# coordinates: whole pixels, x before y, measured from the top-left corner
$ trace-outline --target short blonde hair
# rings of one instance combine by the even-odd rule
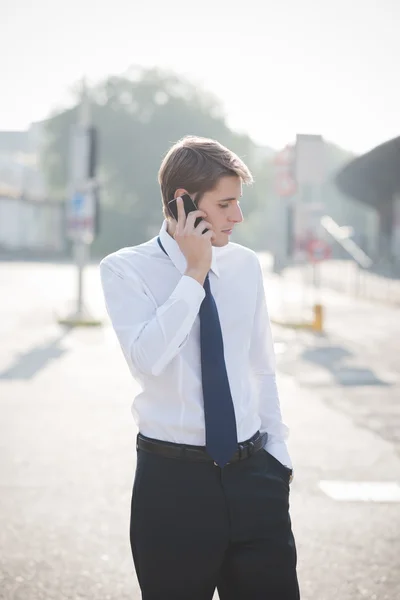
[[[170,217],[168,209],[168,203],[174,196],[177,189],[184,188],[189,194],[194,195],[194,199],[197,204],[204,193],[213,189],[217,184],[220,178],[224,176],[237,176],[246,184],[250,184],[254,181],[250,170],[240,158],[233,152],[215,140],[196,136],[185,136],[170,148],[163,160],[158,173],[158,180],[160,185],[163,205],[163,213],[166,218]]]

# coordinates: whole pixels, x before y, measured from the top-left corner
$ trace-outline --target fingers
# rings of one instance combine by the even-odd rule
[[[200,235],[204,234],[203,233],[206,229],[211,230],[212,228],[212,224],[204,220],[202,220],[197,226],[195,229],[196,234]]]
[[[213,241],[215,237],[215,236],[214,232],[211,230],[209,230],[202,234],[202,238],[205,238],[211,240],[209,241]]]
[[[177,229],[182,232],[185,230],[186,232],[193,231],[194,227],[195,220],[200,217],[200,218],[206,216],[205,212],[200,210],[192,211],[186,217],[184,205],[182,198],[178,197],[176,200],[178,221],[177,219]]]
[[[181,230],[185,227],[186,217],[182,198],[178,197],[176,200],[178,219],[178,225]]]
[[[196,219],[200,217],[201,218],[207,216],[205,212],[200,210],[196,210],[189,213],[186,219],[186,229],[189,230],[193,230],[195,222]]]

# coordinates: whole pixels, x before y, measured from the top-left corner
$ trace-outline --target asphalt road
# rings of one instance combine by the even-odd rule
[[[108,323],[102,328],[67,331],[58,326],[55,319],[73,309],[76,284],[75,270],[69,265],[1,262],[0,273],[0,598],[6,600],[133,600],[140,597],[131,559],[128,533],[131,490],[135,466],[135,428],[130,409],[136,389]],[[326,333],[323,337],[274,325],[281,399],[285,420],[291,429],[290,446],[296,472],[291,491],[291,514],[298,547],[300,582],[303,600],[398,600],[400,596],[400,502],[364,500],[336,501],[322,489],[322,482],[400,482],[399,401],[400,377],[399,356],[400,311],[383,305],[356,302],[328,291],[323,298],[327,308]],[[266,276],[266,289],[272,316],[282,313],[282,296],[292,312],[304,294],[291,283],[282,287],[274,276]],[[95,315],[104,315],[97,270],[90,266],[85,277],[86,296]]]

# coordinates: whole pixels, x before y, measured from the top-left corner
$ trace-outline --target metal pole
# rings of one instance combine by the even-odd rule
[[[77,313],[78,318],[82,318],[84,310],[83,299],[83,274],[86,263],[87,244],[81,237],[75,241],[75,252],[78,275]],[[82,83],[80,111],[79,112],[79,124],[83,131],[87,131],[90,124],[90,109],[85,78]],[[85,188],[88,181],[83,181]],[[84,154],[86,161],[88,157]]]
[[[84,295],[83,280],[83,275],[84,269],[86,262],[86,244],[81,241],[75,243],[75,259],[77,267],[78,275],[78,283],[77,306],[77,315],[80,316],[83,314],[84,310],[83,299]]]

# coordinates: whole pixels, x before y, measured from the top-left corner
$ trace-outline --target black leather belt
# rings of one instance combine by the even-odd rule
[[[213,461],[207,453],[205,447],[172,443],[149,438],[139,433],[137,437],[137,449],[156,454],[169,458],[192,460],[193,461]],[[234,454],[228,464],[246,459],[264,447],[268,438],[268,434],[258,432],[248,440],[238,444],[238,449]]]

